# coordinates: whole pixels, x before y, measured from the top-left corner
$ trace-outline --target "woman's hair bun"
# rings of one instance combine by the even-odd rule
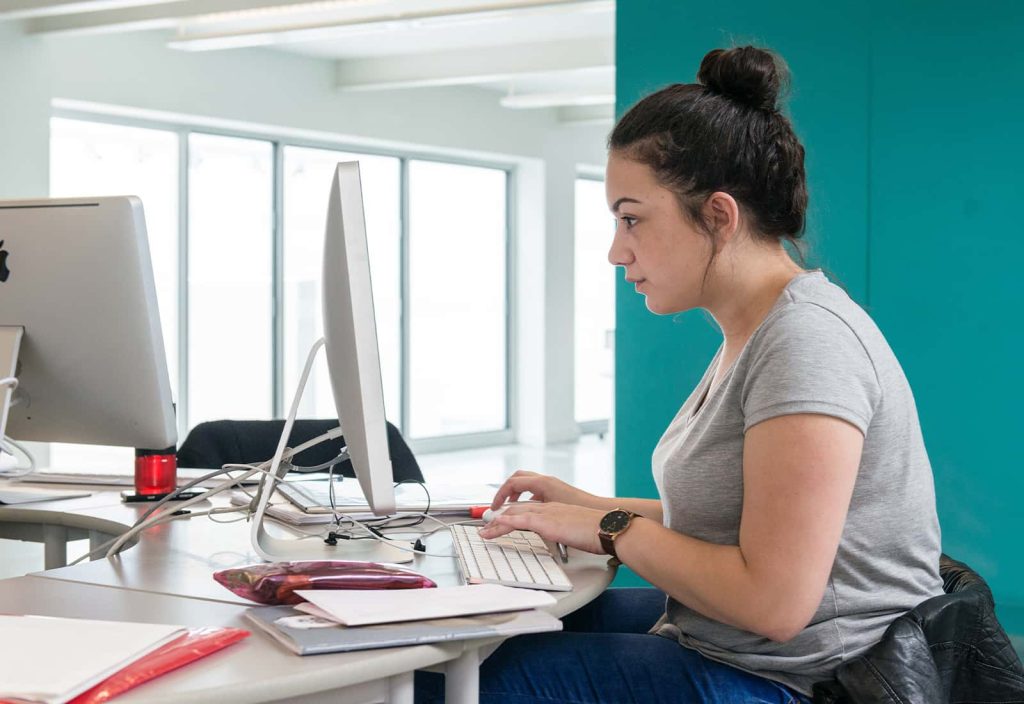
[[[782,59],[772,52],[754,46],[743,46],[730,49],[716,49],[707,53],[701,63],[697,76],[697,81],[711,91],[753,108],[772,111],[776,110],[780,92],[788,84],[789,72]]]

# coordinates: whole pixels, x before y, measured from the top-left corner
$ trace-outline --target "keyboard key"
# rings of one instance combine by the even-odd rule
[[[535,533],[527,531],[514,531],[494,540],[483,540],[475,526],[453,525],[450,530],[455,545],[460,570],[467,583],[491,582],[520,587],[535,588],[557,591],[568,591],[572,589],[572,584],[559,565],[555,562],[542,538]]]

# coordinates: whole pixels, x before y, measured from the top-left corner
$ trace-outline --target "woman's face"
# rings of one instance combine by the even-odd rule
[[[606,174],[606,194],[609,207],[616,219],[616,228],[608,259],[614,265],[624,267],[626,279],[634,283],[637,292],[645,295],[647,308],[655,314],[669,314],[699,307],[705,271],[713,249],[709,238],[698,230],[684,214],[675,194],[659,184],[651,168],[613,151],[609,157]]]

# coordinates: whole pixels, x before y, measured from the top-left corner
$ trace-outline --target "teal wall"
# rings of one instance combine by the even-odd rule
[[[808,234],[810,264],[824,267],[874,316],[902,362],[916,394],[925,435],[934,466],[945,550],[981,570],[1004,607],[1024,607],[1024,565],[1015,546],[1024,529],[1015,504],[1024,498],[1019,399],[1024,396],[1021,356],[1024,295],[1017,263],[1024,257],[1024,231],[1017,214],[1024,201],[1024,96],[1024,4],[1006,0],[973,6],[949,2],[853,3],[723,1],[715,4],[666,0],[630,1],[617,6],[617,87],[619,115],[644,94],[672,82],[692,82],[702,55],[711,48],[751,42],[774,48],[787,60],[795,78],[789,110],[806,148],[811,200]],[[616,462],[618,495],[654,497],[649,458],[660,434],[705,369],[721,337],[702,312],[657,318],[620,277],[617,300],[616,363]]]
[[[1020,217],[1024,198],[1024,4],[1007,0],[976,5],[946,1],[905,3],[879,11],[873,35],[871,106],[872,144],[869,291],[871,311],[901,361],[914,390],[935,477],[944,549],[975,567],[993,587],[1004,623],[1018,633],[1024,629],[1024,560],[1019,546],[1024,537],[1024,415],[1021,403],[1024,398],[1024,287],[1020,266],[1024,256],[1024,226]]]

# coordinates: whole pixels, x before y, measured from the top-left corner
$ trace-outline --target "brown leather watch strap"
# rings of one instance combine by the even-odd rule
[[[602,547],[606,553],[617,559],[618,559],[615,549],[613,536],[603,533],[599,533],[599,537]]]

